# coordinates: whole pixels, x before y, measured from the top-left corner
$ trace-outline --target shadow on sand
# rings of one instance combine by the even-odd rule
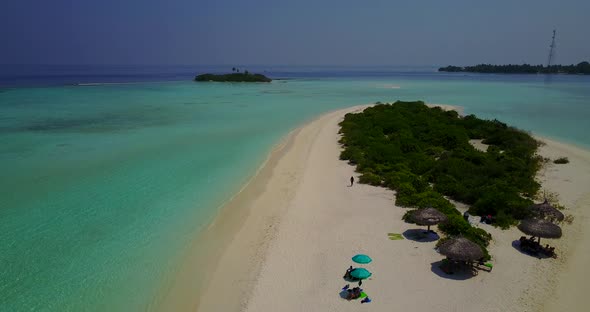
[[[437,233],[432,231],[428,232],[426,230],[422,229],[411,229],[404,231],[402,234],[406,239],[415,241],[420,242],[432,242],[437,240],[440,238],[438,234]]]
[[[522,250],[520,247],[520,241],[518,240],[514,240],[511,245],[512,245],[512,247],[521,253],[525,255],[526,255],[540,259],[543,259],[552,258],[540,252],[534,253]]]
[[[339,294],[342,299],[347,299],[347,294],[348,294],[347,290],[342,290]]]
[[[341,290],[341,292],[339,294],[341,298],[350,301],[360,301],[363,299],[361,298],[348,299],[348,291],[346,290]],[[352,286],[351,287],[352,289]],[[362,292],[362,289],[361,290]]]
[[[361,280],[351,277],[349,277],[343,276],[343,278],[346,282],[351,283],[357,283]]]
[[[454,269],[453,273],[448,274],[441,269],[441,265],[443,264],[443,260],[442,260],[431,263],[431,271],[437,275],[443,278],[454,280],[465,280],[473,277],[473,275],[469,270],[458,268]]]
[[[347,298],[348,294],[348,291],[346,290],[342,290],[339,294],[341,298],[349,301],[361,300],[360,298],[350,299]]]

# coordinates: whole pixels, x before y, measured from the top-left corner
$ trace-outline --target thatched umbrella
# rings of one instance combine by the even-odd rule
[[[464,261],[473,261],[481,259],[484,255],[484,253],[480,246],[473,242],[463,237],[456,238],[450,239],[442,243],[439,247],[439,252],[444,255],[453,260]]]
[[[545,199],[543,203],[538,204],[534,204],[528,208],[534,213],[534,214],[542,218],[547,218],[551,220],[552,221],[556,220],[559,221],[563,221],[565,216],[562,212],[550,205],[546,199]]]
[[[428,231],[430,231],[430,226],[446,221],[447,219],[446,215],[434,208],[423,208],[414,211],[411,216],[412,220],[419,225],[424,225],[428,226]]]
[[[549,221],[542,219],[524,219],[518,226],[519,230],[526,234],[531,235],[539,238],[539,244],[541,238],[559,238],[562,236],[562,232],[561,228],[557,225]]]

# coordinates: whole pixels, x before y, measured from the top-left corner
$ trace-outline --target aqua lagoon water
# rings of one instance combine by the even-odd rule
[[[0,90],[0,311],[137,311],[152,308],[175,274],[184,252],[200,230],[213,220],[221,204],[236,192],[256,171],[274,145],[291,130],[326,111],[375,101],[415,100],[463,106],[466,113],[485,118],[495,118],[529,131],[590,148],[590,77],[557,76],[548,84],[542,76],[523,76],[440,74],[428,71],[326,70],[275,70],[270,76],[291,78],[267,84],[192,83],[187,72],[170,69],[158,82],[144,73],[129,75],[25,75],[0,78],[6,87]],[[79,82],[139,82],[135,83],[76,86],[63,84]]]

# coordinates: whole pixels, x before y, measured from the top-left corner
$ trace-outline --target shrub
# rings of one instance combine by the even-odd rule
[[[553,162],[556,164],[565,164],[569,163],[569,159],[566,157],[562,157],[555,159]]]
[[[375,174],[371,173],[364,173],[360,176],[359,181],[360,183],[369,184],[375,186],[380,186],[381,184],[381,177]]]
[[[406,211],[402,217],[402,220],[408,223],[416,223],[412,220],[411,216],[414,210],[413,209],[411,210]]]

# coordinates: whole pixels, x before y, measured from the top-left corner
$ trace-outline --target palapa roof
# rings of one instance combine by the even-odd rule
[[[423,208],[414,211],[411,216],[413,221],[420,225],[434,225],[446,221],[447,219],[446,215],[434,208]]]
[[[466,261],[470,261],[477,260],[481,259],[484,255],[484,253],[480,246],[473,242],[463,237],[459,237],[450,239],[442,243],[439,247],[439,252],[444,255],[453,260]]]
[[[562,236],[562,232],[561,228],[557,225],[549,221],[542,219],[524,219],[518,226],[519,230],[526,234],[542,238],[559,238]]]
[[[563,213],[554,207],[545,199],[543,203],[531,205],[529,208],[533,213],[541,218],[547,218],[552,220],[563,221],[565,217]]]

